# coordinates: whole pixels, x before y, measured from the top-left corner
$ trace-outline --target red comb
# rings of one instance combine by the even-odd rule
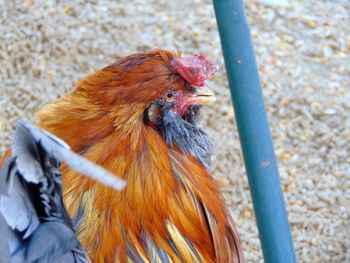
[[[204,82],[208,79],[218,70],[216,66],[204,55],[200,54],[201,55],[195,55],[171,60],[171,66],[187,81],[194,86],[204,86]]]

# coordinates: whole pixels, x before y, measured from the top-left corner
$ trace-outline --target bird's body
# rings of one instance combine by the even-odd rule
[[[131,55],[85,78],[78,84],[73,92],[40,110],[37,115],[38,125],[66,141],[78,153],[125,179],[128,184],[124,190],[117,192],[81,176],[76,172],[66,167],[62,168],[64,185],[65,203],[71,215],[75,215],[81,206],[84,212],[78,231],[79,238],[92,261],[97,263],[114,262],[243,262],[239,238],[219,191],[209,171],[209,162],[211,155],[211,144],[205,132],[196,126],[193,116],[197,114],[197,104],[212,98],[201,91],[207,88],[195,89],[192,84],[201,87],[213,73],[212,65],[202,56],[194,56],[194,64],[203,68],[191,68],[191,60],[181,59],[178,53],[159,50],[148,53]]]

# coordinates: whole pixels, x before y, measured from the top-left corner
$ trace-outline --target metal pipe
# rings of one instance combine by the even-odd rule
[[[261,88],[249,27],[246,19],[243,0],[214,0],[214,6],[225,62],[235,113],[245,165],[251,192],[259,234],[265,262],[270,263],[289,263],[296,262],[295,254],[286,210],[270,131]]]

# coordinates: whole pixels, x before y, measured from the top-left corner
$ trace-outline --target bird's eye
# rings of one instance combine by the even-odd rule
[[[169,101],[173,101],[174,99],[174,92],[171,91],[167,93],[165,97],[166,100]]]

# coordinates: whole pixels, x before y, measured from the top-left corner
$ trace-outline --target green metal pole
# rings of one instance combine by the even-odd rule
[[[252,198],[265,262],[270,263],[291,263],[296,262],[296,258],[281,187],[275,155],[262,93],[261,86],[248,24],[245,15],[243,0],[214,0],[214,5],[225,62],[238,129]]]

